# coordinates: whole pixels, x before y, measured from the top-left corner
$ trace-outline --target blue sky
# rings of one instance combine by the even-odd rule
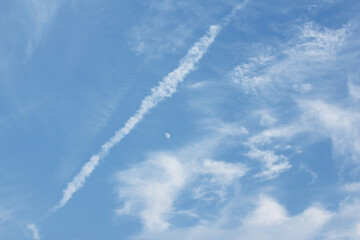
[[[1,2],[0,14],[0,239],[70,239],[157,239],[230,239],[360,239],[360,55],[359,0],[274,1],[201,0],[99,1],[18,0]]]

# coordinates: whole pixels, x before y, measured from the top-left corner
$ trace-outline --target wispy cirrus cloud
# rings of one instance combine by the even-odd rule
[[[303,164],[301,164],[300,167],[301,170],[309,174],[312,178],[312,182],[315,182],[316,181],[318,177],[317,173],[312,170],[307,166]]]
[[[262,171],[254,176],[258,177],[266,179],[266,180],[278,177],[281,173],[291,168],[291,163],[290,165],[288,158],[285,156],[280,154],[276,155],[273,151],[269,150],[261,150],[254,147],[252,147],[252,148],[247,154],[247,156],[251,158],[256,159],[263,163]]]
[[[260,70],[263,69],[273,62],[274,57],[266,55],[250,58],[248,63],[246,63],[236,66],[230,75],[233,82],[241,86],[245,93],[256,93],[258,88],[263,84],[267,83],[271,80],[261,75],[258,75]]]
[[[348,76],[348,87],[349,93],[352,99],[356,101],[359,101],[360,99],[360,78],[359,74],[351,73]]]
[[[58,2],[55,0],[48,1],[44,0],[32,0],[27,3],[29,11],[30,16],[33,23],[33,30],[31,31],[29,40],[28,40],[25,53],[27,58],[31,58],[37,46],[40,42],[44,35],[44,31],[48,28],[51,23],[51,21],[56,14],[58,7]]]
[[[349,160],[357,165],[360,163],[360,128],[358,123],[360,122],[360,113],[356,108],[352,109],[352,108],[345,109],[335,105],[327,103],[321,100],[306,101],[300,101],[299,104],[303,111],[302,117],[304,122],[314,131],[317,131],[332,139],[333,145],[336,152],[337,153],[344,156],[349,156]]]
[[[263,109],[255,112],[255,115],[260,116],[260,124],[263,126],[269,126],[273,125],[278,121],[273,115],[269,109]]]
[[[9,211],[5,209],[0,206],[0,224],[4,223],[5,222],[10,219],[11,215],[10,211]],[[1,225],[0,226],[0,232],[1,230]]]
[[[250,149],[246,156],[258,160],[263,163],[263,171],[255,176],[270,179],[276,177],[282,172],[288,170],[291,166],[289,157],[282,154],[276,154],[277,144],[288,145],[289,141],[302,134],[315,133],[327,138],[331,139],[334,153],[342,159],[341,163],[346,165],[359,166],[360,152],[360,130],[358,124],[360,120],[360,113],[356,106],[344,107],[340,104],[331,104],[319,99],[317,100],[299,99],[295,106],[298,110],[297,117],[289,123],[276,126],[271,126],[260,132],[249,137],[246,144]]]
[[[196,174],[196,179],[202,183],[199,184],[195,184],[193,191],[193,198],[196,199],[206,201],[217,201],[221,203],[226,201],[227,199],[228,188],[236,184],[236,181],[245,175],[248,169],[244,164],[240,163],[233,163],[221,161],[216,161],[212,159],[206,159],[198,166],[197,166],[194,174]]]
[[[353,28],[350,24],[334,29],[323,27],[313,22],[308,22],[295,27],[298,31],[282,48],[276,48],[268,47],[256,57],[252,57],[245,63],[236,66],[230,74],[231,81],[240,87],[243,93],[270,100],[266,108],[253,110],[254,114],[261,116],[260,125],[267,128],[251,136],[246,144],[251,148],[246,155],[263,163],[263,170],[256,176],[268,179],[276,177],[282,172],[291,168],[290,158],[283,153],[276,153],[278,149],[273,143],[282,143],[288,146],[288,142],[301,134],[310,133],[319,133],[332,140],[335,152],[343,156],[350,156],[353,162],[357,162],[360,155],[358,151],[358,128],[354,123],[358,121],[358,111],[355,106],[345,110],[340,107],[346,103],[341,103],[336,106],[327,102],[333,98],[335,85],[340,88],[339,82],[334,79],[328,80],[329,74],[338,75],[347,68],[343,61],[350,61],[343,52],[350,42]],[[284,115],[280,105],[292,106],[292,117],[285,121],[277,121],[263,109],[278,109],[278,113]],[[351,98],[356,103],[358,89],[356,75],[350,73],[347,87]]]
[[[277,49],[269,48],[257,57],[250,58],[248,62],[236,66],[230,74],[232,81],[241,87],[244,93],[249,94],[276,92],[280,89],[288,89],[303,93],[309,92],[313,87],[308,81],[316,76],[323,75],[323,71],[331,66],[336,58],[338,53],[344,45],[350,34],[348,25],[338,29],[330,29],[322,27],[312,22],[309,22],[297,27],[300,32],[281,49]]]
[[[352,183],[347,183],[342,186],[342,190],[348,193],[357,194],[359,194],[360,192],[360,182],[350,182]]]
[[[27,229],[31,231],[32,232],[32,236],[34,240],[40,240],[39,230],[38,229],[35,224],[29,224],[28,226],[27,224]]]
[[[187,41],[193,36],[197,28],[201,27],[205,23],[214,21],[214,15],[225,9],[232,7],[232,12],[228,16],[224,18],[221,24],[225,25],[233,18],[235,13],[246,4],[247,1],[241,4],[231,1],[214,1],[210,0],[206,6],[197,2],[187,0],[183,1],[165,0],[157,1],[148,1],[142,3],[143,7],[150,9],[152,14],[143,16],[132,28],[130,36],[130,45],[136,54],[151,58],[151,59],[163,56],[164,54],[175,53],[186,46]],[[179,16],[174,12],[181,12],[180,16],[183,14],[187,15],[186,19],[182,18],[180,22],[176,21]]]
[[[250,150],[244,155],[250,158],[256,160],[261,163],[261,168],[260,172],[256,173],[253,177],[259,178],[263,180],[269,180],[278,177],[282,173],[289,170],[292,166],[290,162],[290,158],[285,153],[280,155],[277,151],[291,148],[291,145],[289,145],[288,141],[304,131],[305,131],[303,127],[300,123],[291,123],[287,125],[283,126],[273,126],[274,122],[273,119],[277,119],[266,114],[265,115],[266,117],[270,117],[270,120],[266,118],[271,124],[267,128],[263,130],[258,133],[251,135],[245,143],[245,144]],[[263,125],[263,115],[260,120],[260,124]],[[254,113],[258,114],[258,110]],[[292,151],[288,152],[292,154]]]

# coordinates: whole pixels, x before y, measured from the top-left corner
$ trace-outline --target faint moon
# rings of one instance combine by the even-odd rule
[[[165,137],[168,139],[172,136],[168,133],[165,133]]]

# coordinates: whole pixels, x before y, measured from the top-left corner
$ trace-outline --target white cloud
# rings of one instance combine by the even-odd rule
[[[360,79],[357,75],[353,74],[349,74],[348,77],[348,88],[350,95],[355,101],[359,101],[360,99]]]
[[[70,200],[74,193],[78,191],[84,184],[86,180],[91,174],[99,163],[100,160],[104,158],[113,147],[124,137],[132,131],[136,124],[140,122],[148,112],[160,102],[173,95],[176,91],[177,85],[184,80],[184,79],[190,72],[194,70],[195,66],[206,52],[220,31],[221,27],[220,25],[212,25],[207,33],[203,36],[191,47],[185,57],[181,59],[178,67],[167,75],[162,81],[160,81],[158,86],[151,89],[151,94],[145,97],[136,113],[126,121],[125,126],[118,130],[112,138],[101,146],[101,150],[97,154],[93,155],[87,163],[82,167],[80,171],[67,186],[63,191],[63,196],[59,203],[51,210],[53,212],[62,207]]]
[[[52,19],[56,13],[58,5],[57,1],[51,0],[52,1],[42,0],[31,0],[28,2],[29,6],[29,10],[32,21],[33,19],[34,28],[31,34],[27,44],[26,51],[26,57],[29,58],[32,56],[35,49],[43,37],[44,32],[49,25]]]
[[[227,198],[227,189],[236,182],[236,180],[244,176],[248,169],[246,168],[244,164],[238,163],[233,163],[211,160],[213,159],[205,159],[196,166],[191,167],[193,172],[194,184],[193,195],[194,199],[210,201],[218,200],[223,203]]]
[[[303,126],[300,125],[302,124],[298,124],[294,123],[296,124],[291,124],[283,126],[271,128],[265,130],[253,136],[248,141],[252,144],[257,144],[262,145],[270,143],[275,139],[283,139],[287,140],[290,139],[301,132],[305,131],[304,130]]]
[[[308,22],[296,28],[296,36],[290,41],[284,44],[282,49],[276,50],[269,48],[264,51],[255,58],[251,58],[246,62],[235,67],[230,76],[233,82],[240,86],[242,91],[247,94],[261,94],[261,99],[269,97],[268,93],[282,97],[286,96],[287,101],[298,101],[298,106],[294,106],[294,111],[292,115],[297,117],[291,119],[289,123],[280,125],[281,121],[274,118],[265,110],[255,110],[254,112],[260,116],[260,125],[270,127],[250,137],[246,144],[250,149],[246,156],[262,161],[263,165],[262,171],[255,176],[269,179],[276,177],[282,172],[288,170],[291,166],[285,152],[278,156],[272,148],[273,142],[277,144],[276,149],[280,151],[279,140],[288,145],[288,140],[304,133],[321,133],[325,136],[331,138],[336,152],[344,156],[350,156],[353,162],[359,162],[360,156],[360,141],[360,130],[357,123],[359,119],[359,112],[355,107],[351,107],[346,110],[325,103],[321,101],[300,101],[299,98],[310,97],[309,92],[314,92],[312,97],[316,96],[320,99],[326,95],[326,87],[322,90],[319,82],[313,80],[323,77],[339,65],[336,59],[346,43],[350,33],[350,25],[335,29],[322,27],[312,22]],[[357,102],[358,90],[355,74],[349,75],[348,88],[351,97]],[[305,102],[311,105],[305,107]],[[274,100],[269,98],[270,102]]]
[[[249,151],[245,155],[250,158],[254,159],[258,161],[262,164],[260,172],[254,175],[257,179],[258,178],[265,180],[269,180],[278,177],[282,173],[290,169],[292,166],[290,163],[289,158],[283,154],[277,154],[276,151],[283,150],[291,150],[292,146],[288,144],[288,140],[292,138],[298,134],[304,131],[304,127],[299,124],[290,124],[285,126],[268,128],[254,135],[250,136],[246,142],[245,141],[245,146],[249,147]],[[274,145],[273,143],[277,143]]]
[[[135,167],[117,174],[117,179],[120,185],[118,188],[118,192],[119,198],[125,200],[126,204],[125,207],[130,208],[128,212],[140,210],[140,216],[147,230],[152,231],[164,231],[169,225],[167,219],[169,214],[172,210],[172,205],[177,193],[185,183],[187,177],[187,173],[183,166],[175,157],[163,154],[158,154],[153,156],[147,161]],[[126,213],[122,209],[116,213]]]
[[[249,225],[277,225],[282,223],[286,221],[288,217],[287,218],[287,213],[284,207],[279,204],[272,199],[267,197],[262,196],[260,199],[259,204],[256,209],[245,218],[244,222]]]
[[[238,123],[237,122],[231,123],[225,122],[218,119],[206,119],[201,122],[203,126],[204,127],[218,133],[221,136],[241,136],[248,133],[247,129],[242,126]]]
[[[276,155],[273,150],[267,148],[267,150],[259,150],[265,146],[269,147],[274,141],[289,140],[300,134],[307,133],[319,133],[324,137],[331,138],[334,151],[337,155],[345,157],[344,164],[352,163],[358,165],[360,162],[360,124],[360,111],[354,107],[341,108],[333,104],[328,104],[321,100],[298,100],[297,102],[300,109],[299,116],[294,122],[284,126],[275,127],[264,130],[257,134],[250,137],[247,143],[251,149],[247,155],[252,158],[260,160],[264,162],[264,171],[259,176],[266,176],[270,178],[274,177],[291,167],[286,156],[280,155]]]
[[[356,100],[357,101],[359,101],[360,99],[360,86],[354,84],[350,82],[349,81],[349,86],[348,84],[350,94],[352,98]]]
[[[263,165],[261,173],[256,174],[255,177],[258,177],[266,179],[270,179],[278,177],[281,173],[291,168],[291,166],[288,160],[288,158],[282,155],[276,155],[273,151],[267,150],[260,150],[256,148],[252,147],[252,148],[247,154],[248,157],[259,160],[263,163]]]
[[[200,173],[213,175],[214,179],[212,181],[223,184],[228,184],[232,183],[235,179],[242,177],[245,173],[246,169],[243,164],[235,163],[229,163],[225,162],[215,161],[211,159],[205,159],[202,167],[196,170],[194,170]]]
[[[178,198],[179,194],[186,189],[192,189],[193,196],[188,196],[198,200],[222,202],[226,201],[228,188],[232,186],[240,178],[247,172],[247,168],[242,163],[233,163],[215,160],[211,158],[214,150],[225,143],[222,141],[230,135],[227,131],[219,132],[215,130],[214,137],[208,136],[202,140],[189,145],[174,152],[158,152],[153,154],[144,162],[117,173],[117,190],[119,199],[124,202],[124,206],[117,210],[117,214],[128,214],[137,216],[142,220],[145,229],[149,232],[160,232],[166,230],[170,225],[172,217],[179,215],[183,215],[184,211],[190,216],[199,216],[193,211],[179,209],[175,209],[174,204]]]
[[[123,207],[116,212],[119,214],[132,214],[140,217],[146,230],[152,232],[163,231],[169,227],[168,219],[180,212],[173,208],[173,204],[178,194],[187,186],[195,184],[195,187],[199,192],[193,196],[196,199],[208,200],[207,196],[214,194],[220,198],[220,201],[224,201],[226,197],[226,188],[228,187],[245,174],[247,170],[244,165],[217,161],[206,159],[205,160],[195,159],[196,163],[187,161],[165,153],[157,153],[145,162],[127,170],[118,172],[117,177],[118,185],[117,189],[119,198],[125,203]],[[196,181],[203,176],[206,176],[206,181]]]
[[[306,172],[311,175],[311,176],[314,182],[318,177],[317,174],[308,167],[306,165],[302,164],[300,165],[300,169]]]
[[[341,202],[338,210],[333,213],[333,217],[331,221],[326,224],[322,233],[323,239],[329,240],[342,239],[357,240],[360,236],[359,232],[360,214],[360,202],[358,198],[351,198],[347,197],[344,201]]]
[[[285,207],[269,196],[264,195],[260,195],[257,201],[251,201],[255,207],[250,212],[244,215],[231,205],[231,212],[224,211],[213,221],[202,221],[198,224],[194,226],[185,228],[173,228],[161,233],[144,233],[134,239],[154,239],[158,240],[173,239],[201,239],[214,240],[221,239],[238,240],[240,235],[242,240],[250,240],[254,239],[261,240],[273,239],[284,240],[290,239],[299,240],[307,239],[312,240],[319,239],[330,240],[345,239],[354,240],[359,239],[360,213],[360,201],[356,198],[346,198],[340,204],[337,210],[332,211],[326,210],[319,204],[313,204],[305,209],[300,213],[296,215],[290,216]],[[242,200],[236,199],[235,203]]]
[[[307,93],[312,89],[312,85],[303,81],[325,73],[324,69],[328,69],[331,65],[337,54],[344,44],[349,35],[347,27],[340,28],[334,30],[321,27],[312,22],[308,22],[299,27],[296,37],[286,45],[283,49],[273,50],[276,54],[272,55],[268,53],[260,55],[258,58],[250,58],[248,62],[237,66],[234,69],[230,74],[232,81],[240,86],[244,93],[251,94],[270,92],[278,93],[279,88],[292,89],[300,93]]]
[[[354,163],[360,163],[360,112],[356,109],[346,109],[340,108],[334,105],[328,104],[320,100],[309,101],[299,101],[299,105],[303,110],[302,121],[307,124],[312,131],[317,131],[332,139],[333,146],[336,152],[344,156],[349,156],[349,159]]]
[[[352,183],[347,183],[343,186],[343,190],[348,193],[360,193],[360,182],[350,182]]]
[[[35,224],[30,224],[28,226],[27,224],[28,231],[29,229],[32,233],[33,237],[34,240],[40,240],[39,230],[38,229]]]
[[[277,120],[272,114],[270,111],[270,110],[265,109],[254,112],[256,113],[254,114],[260,116],[260,124],[263,126],[269,126],[274,125],[277,121]]]
[[[302,94],[307,93],[310,91],[311,91],[312,87],[311,84],[307,83],[303,84],[293,84],[292,87],[294,90]]]
[[[230,74],[232,81],[237,84],[241,86],[245,93],[256,93],[259,86],[267,85],[271,80],[267,77],[258,75],[260,71],[270,65],[274,60],[272,56],[262,55],[259,57],[250,58],[248,63],[245,63],[236,67]]]
[[[360,111],[354,106],[350,106],[346,108],[342,108],[333,104],[328,104],[321,100],[298,100],[297,103],[300,111],[298,117],[293,120],[293,122],[286,125],[273,127],[264,130],[257,134],[250,136],[246,144],[251,149],[246,155],[251,158],[259,160],[264,164],[262,172],[254,176],[270,179],[276,177],[284,171],[288,170],[291,166],[288,157],[281,154],[277,155],[274,150],[278,150],[280,148],[278,143],[282,141],[287,146],[289,140],[300,134],[309,133],[316,133],[332,140],[334,152],[339,156],[345,157],[343,163],[347,164],[352,163],[358,166],[360,162],[360,124]],[[311,174],[315,180],[315,174],[309,170],[303,169]],[[273,143],[277,143],[274,149],[272,149]]]
[[[207,159],[203,160],[193,158],[191,162],[178,156],[167,154],[162,152],[154,154],[146,161],[127,170],[118,172],[116,176],[118,185],[117,190],[119,199],[124,202],[124,206],[116,211],[119,215],[126,214],[131,214],[140,217],[146,230],[150,232],[157,232],[166,230],[169,226],[169,219],[180,212],[173,207],[173,205],[179,193],[187,186],[195,184],[195,189],[199,189],[198,195],[193,196],[196,199],[202,199],[206,200],[206,196],[214,193],[218,195],[221,201],[225,200],[225,193],[227,188],[246,173],[247,169],[241,164],[229,163]],[[197,180],[203,176],[206,176],[206,181],[201,181],[200,186]]]
[[[211,222],[204,221],[194,227],[172,229],[163,233],[151,234],[143,234],[135,239],[155,239],[159,240],[166,239],[205,239],[210,240],[221,239],[238,240],[239,236],[243,240],[255,239],[260,240],[269,238],[282,240],[289,239],[301,240],[306,239],[319,239],[322,230],[332,218],[333,213],[325,210],[320,206],[310,206],[301,213],[290,217],[285,208],[273,199],[267,196],[260,196],[255,208],[245,216],[240,218],[236,217],[228,212],[224,212],[218,217],[219,221]],[[223,219],[229,219],[225,224]]]
[[[312,22],[308,22],[301,27],[300,31],[300,35],[297,43],[294,47],[287,50],[285,52],[290,55],[298,57],[306,57],[308,60],[308,57],[312,57],[314,61],[322,61],[331,59],[335,57],[338,50],[344,43],[348,35],[346,27],[334,30],[326,28],[322,28]]]
[[[201,82],[197,82],[186,86],[187,88],[194,89],[199,89],[204,87],[210,84],[212,82],[206,81],[199,81]]]

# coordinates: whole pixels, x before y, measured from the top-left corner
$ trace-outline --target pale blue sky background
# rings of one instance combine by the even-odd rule
[[[152,0],[146,1],[84,0],[18,0],[12,1],[0,0],[0,239],[108,239],[182,239],[360,239],[360,41],[360,2],[355,0],[258,1],[216,0]],[[161,80],[182,64],[181,60],[196,42],[202,46],[212,24],[222,28],[202,51],[203,56],[188,75],[178,83],[176,92],[150,110],[131,132],[114,147],[64,206],[51,212],[63,197],[63,191],[89,160],[138,109],[142,101]],[[227,16],[230,23],[223,24]]]

